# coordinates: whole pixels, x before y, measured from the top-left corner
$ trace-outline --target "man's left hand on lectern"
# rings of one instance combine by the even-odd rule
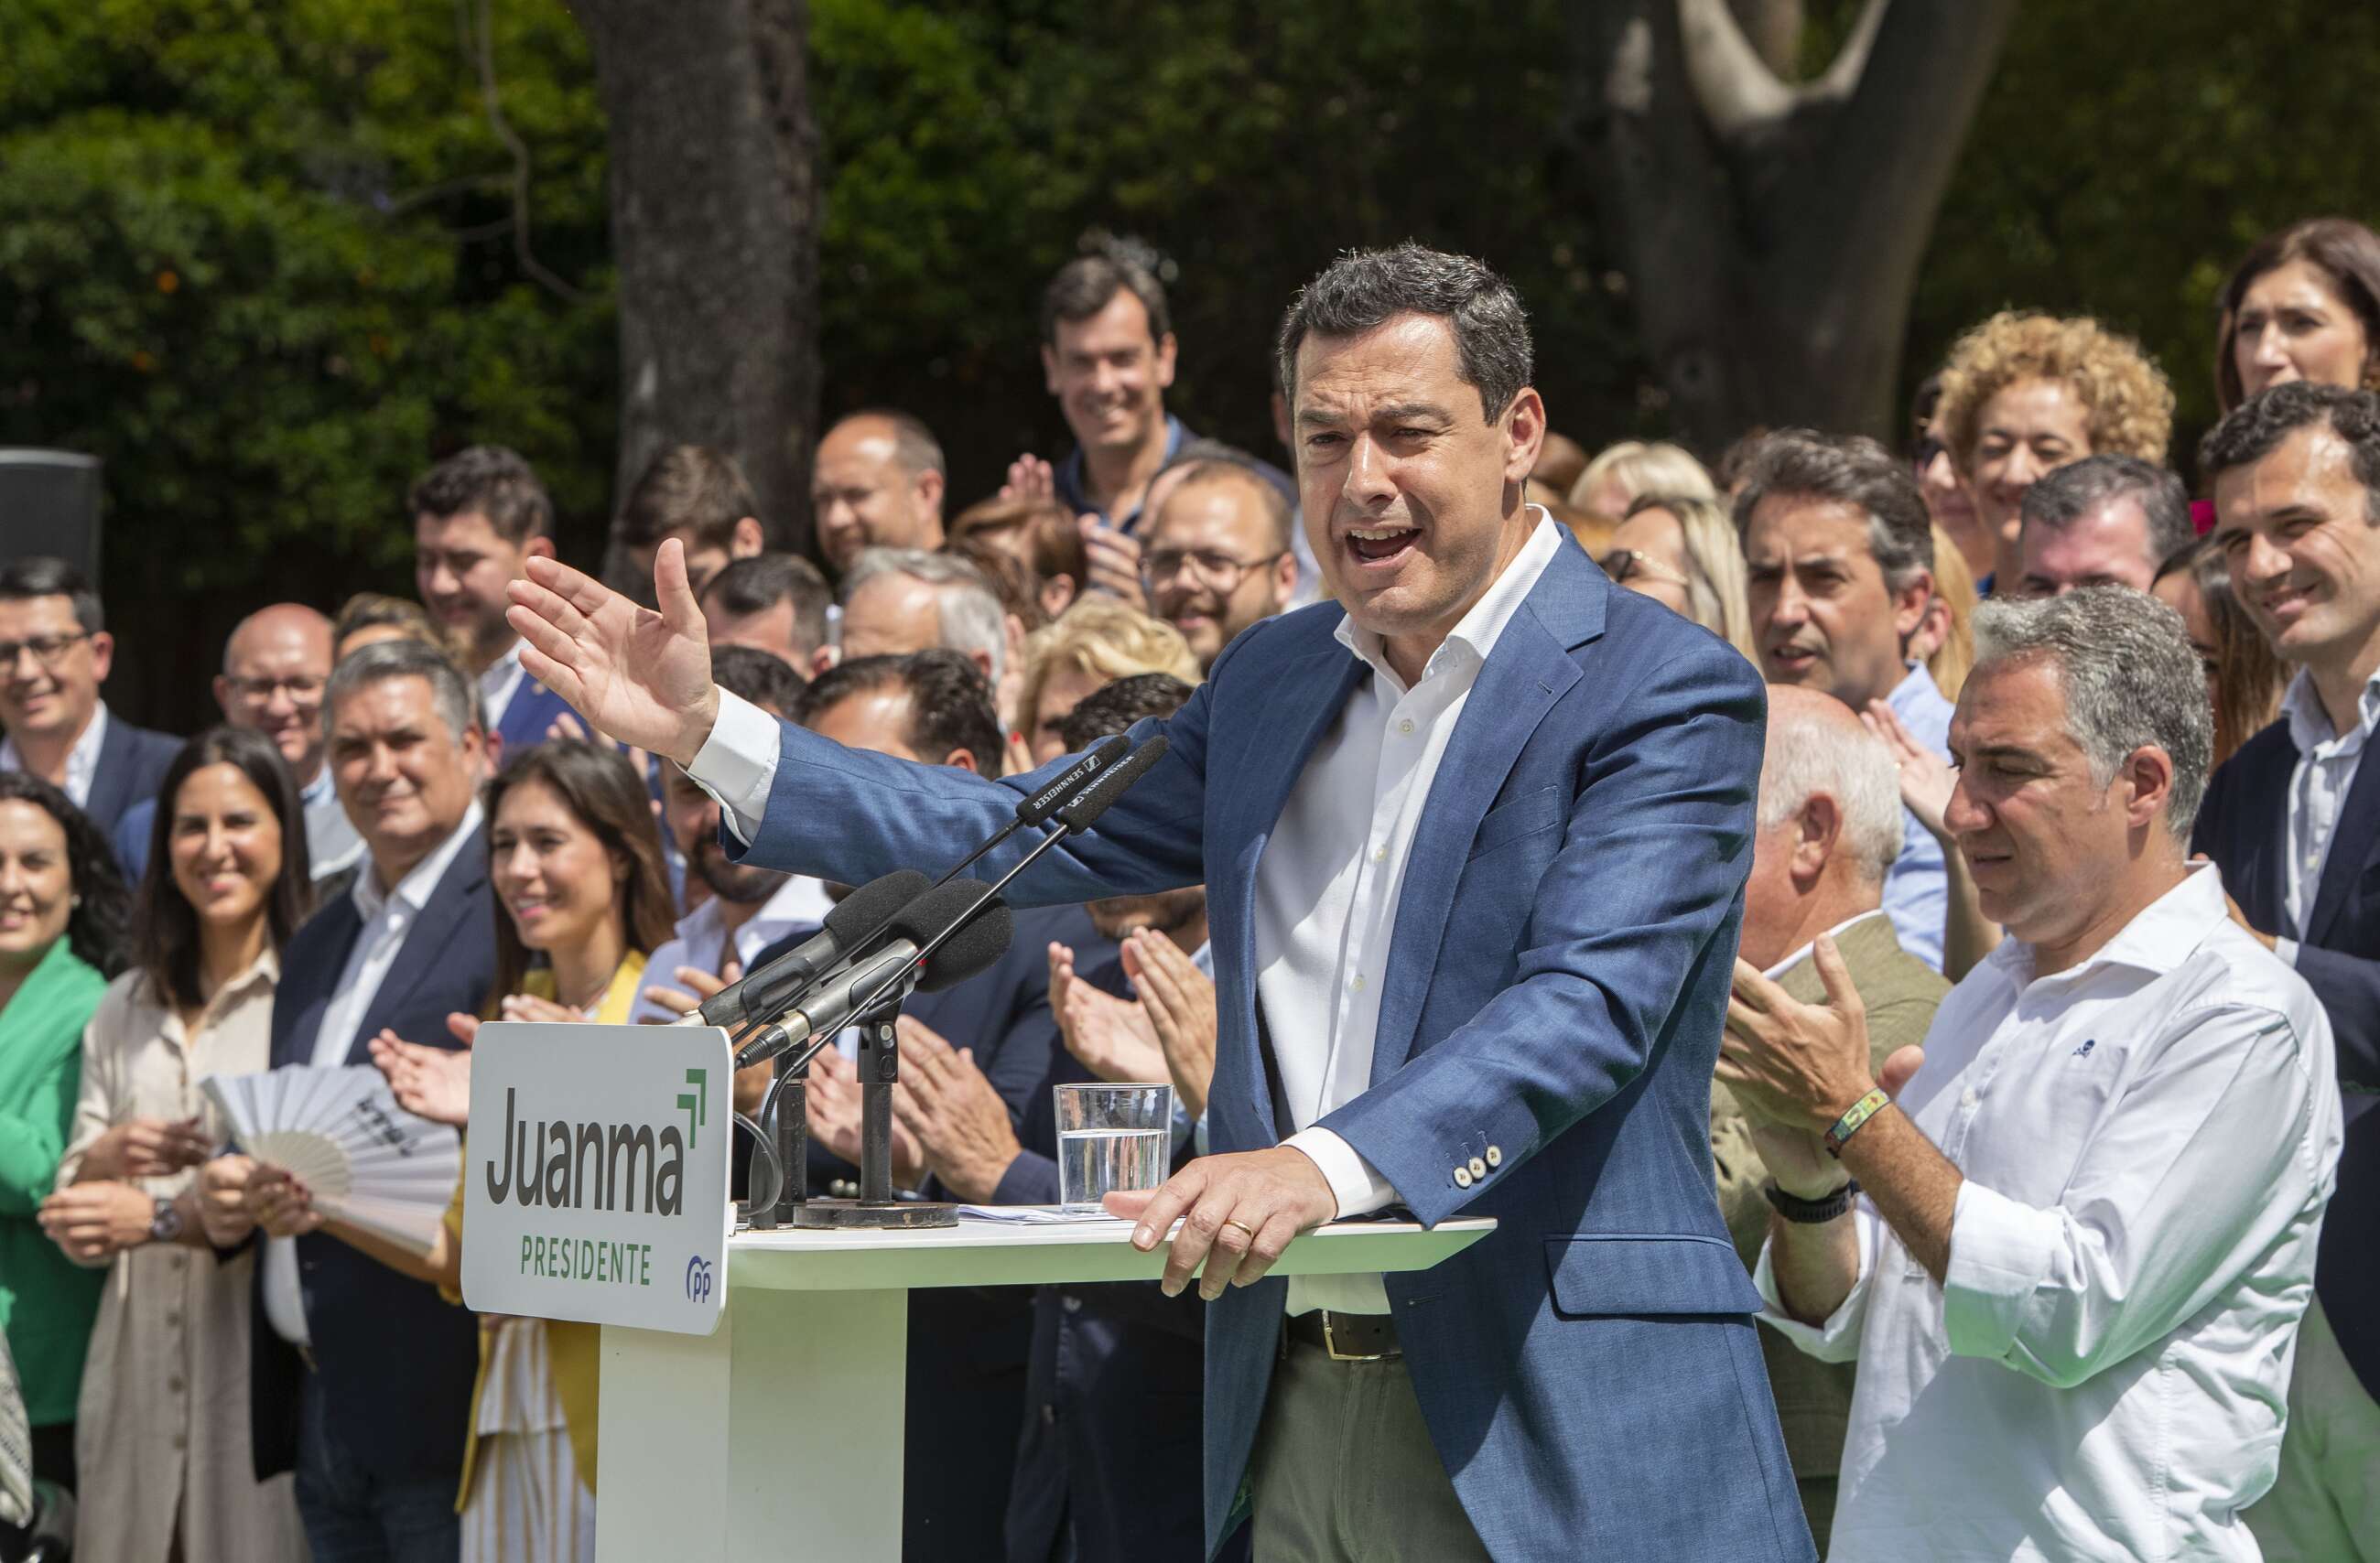
[[[1140,1220],[1131,1241],[1144,1253],[1155,1249],[1178,1218],[1183,1226],[1172,1238],[1160,1283],[1166,1296],[1179,1295],[1194,1273],[1200,1273],[1200,1297],[1211,1302],[1230,1285],[1248,1285],[1262,1278],[1294,1238],[1335,1218],[1338,1200],[1318,1166],[1297,1148],[1279,1146],[1262,1151],[1196,1158],[1156,1191],[1108,1193],[1108,1213]]]
[[[531,558],[528,578],[509,583],[507,622],[523,638],[522,666],[615,742],[664,754],[683,767],[689,766],[716,722],[719,695],[712,681],[706,624],[686,573],[683,545],[674,539],[660,545],[655,563],[657,611],[646,609],[552,558]]]

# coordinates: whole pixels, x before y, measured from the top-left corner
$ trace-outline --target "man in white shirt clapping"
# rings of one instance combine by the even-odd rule
[[[2099,587],[2050,601],[1990,603],[1976,617],[1978,656],[1950,733],[1961,774],[1947,817],[1984,901],[2010,938],[1946,999],[1897,1106],[1876,1088],[1859,1000],[1828,940],[1818,947],[1829,1000],[1804,1006],[1740,964],[1720,1073],[1756,1119],[1764,1157],[1784,1193],[1757,1276],[1773,1325],[1815,1356],[1860,1363],[1829,1557],[1835,1559],[2256,1558],[2259,1551],[2237,1514],[2274,1481],[2290,1365],[2342,1133],[2329,1024],[2304,981],[2229,920],[2217,871],[2184,859],[2212,749],[2203,680],[2174,613],[2139,593]]]

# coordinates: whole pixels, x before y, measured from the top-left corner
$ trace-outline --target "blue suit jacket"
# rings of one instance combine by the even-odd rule
[[[2332,1328],[2365,1391],[2380,1398],[2380,762],[2361,765],[2341,813],[2306,928],[2295,927],[2287,911],[2287,796],[2298,752],[2285,719],[2261,731],[2214,773],[2197,820],[2192,845],[2218,864],[2227,888],[2254,928],[2300,940],[2295,968],[2325,1004],[2336,1041],[2346,1129],[2343,1148],[2317,1254],[2316,1289]]]
[[[1484,665],[1438,773],[1402,888],[1367,1092],[1322,1120],[1381,1171],[1425,1224],[1469,1214],[1496,1217],[1498,1230],[1437,1268],[1386,1280],[1423,1414],[1474,1526],[1498,1559],[1610,1557],[1655,1563],[1813,1557],[1754,1332],[1758,1302],[1718,1211],[1707,1145],[1709,1091],[1740,927],[1764,736],[1766,695],[1755,670],[1719,640],[1609,579],[1567,539]],[[1219,984],[1219,1046],[1208,1121],[1215,1152],[1267,1148],[1282,1139],[1256,993],[1255,878],[1269,836],[1311,754],[1368,669],[1333,638],[1342,610],[1326,603],[1257,625],[1234,641],[1184,708],[1165,723],[1171,751],[1087,838],[1054,850],[1012,890],[1018,899],[1065,901],[1206,884]],[[852,752],[788,727],[755,860],[857,883],[899,866],[943,862],[987,835],[1063,762],[1002,782]],[[1235,1523],[1282,1326],[1285,1280],[1230,1291],[1208,1311],[1205,1508],[1210,1554]],[[1485,1178],[1454,1175],[1499,1148]]]
[[[562,715],[571,715],[591,737],[601,741],[594,729],[563,697],[534,678],[526,674],[494,730],[503,742],[503,755],[506,757],[543,743],[553,721]]]
[[[111,839],[127,812],[139,803],[154,798],[161,783],[186,740],[165,733],[140,728],[111,712],[84,811]],[[136,871],[128,865],[124,865],[128,877]]]
[[[475,1315],[441,1299],[434,1286],[408,1278],[334,1238],[315,1233],[297,1240],[305,1312],[326,1411],[338,1442],[377,1480],[459,1474],[478,1362]],[[346,1054],[346,1063],[369,1063],[365,1043],[384,1027],[420,1044],[452,1048],[447,1014],[481,1012],[493,979],[493,907],[482,837],[461,848],[393,963]],[[310,1063],[321,1024],[361,928],[351,898],[340,893],[295,933],[283,955],[271,1026],[271,1066]],[[293,1349],[272,1328],[262,1303],[263,1267],[260,1263],[252,1329],[252,1436],[259,1479],[295,1466],[298,1391],[305,1370]]]

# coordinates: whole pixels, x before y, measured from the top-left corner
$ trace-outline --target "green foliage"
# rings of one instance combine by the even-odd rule
[[[104,456],[111,501],[108,588],[121,617],[173,637],[181,662],[144,691],[158,715],[188,721],[225,615],[277,595],[331,602],[351,588],[406,585],[405,483],[432,458],[478,439],[516,444],[545,472],[563,511],[565,552],[590,559],[611,503],[616,390],[602,127],[586,39],[557,0],[8,0],[0,59],[0,442],[61,444]],[[1490,256],[1530,300],[1554,424],[1590,444],[1664,422],[1564,130],[1581,97],[1566,70],[1571,0],[811,0],[812,101],[822,140],[821,341],[828,412],[871,402],[911,406],[944,435],[961,503],[990,491],[1014,453],[1066,444],[1036,358],[1038,291],[1051,270],[1098,230],[1136,236],[1163,256],[1184,357],[1172,404],[1196,428],[1269,452],[1269,336],[1293,288],[1339,248],[1412,236]],[[2210,418],[2211,297],[2238,254],[2262,230],[2314,211],[2374,217],[2377,151],[2362,128],[2380,59],[2380,13],[2320,0],[2265,0],[2251,22],[2208,0],[2025,6],[1954,180],[1914,307],[1907,377],[1913,382],[1962,327],[2004,302],[2095,312],[2143,338],[2175,379],[2188,437]],[[543,286],[516,252],[509,151],[492,123],[468,39],[487,4],[503,115],[528,149],[533,254],[571,293]],[[1817,69],[1847,29],[1857,0],[1813,0],[1804,65]]]

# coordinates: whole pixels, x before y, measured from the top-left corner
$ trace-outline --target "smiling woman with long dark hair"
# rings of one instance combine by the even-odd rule
[[[36,1477],[75,1486],[74,1420],[85,1351],[102,1278],[71,1263],[46,1239],[32,1212],[54,1187],[79,1087],[84,1027],[122,961],[127,895],[105,834],[56,787],[19,771],[0,771],[0,1313],[22,1380]]]
[[[220,726],[188,741],[164,777],[134,926],[135,965],[112,983],[85,1033],[82,1084],[58,1193],[43,1205],[43,1226],[76,1263],[105,1266],[108,1282],[91,1337],[77,1424],[82,1480],[76,1551],[128,1563],[270,1563],[306,1556],[290,1476],[255,1479],[248,1393],[254,1248],[217,1260],[209,1251],[194,1170],[223,1137],[198,1087],[201,1078],[266,1069],[279,952],[310,905],[309,857],[300,794],[275,745],[259,733]]]

